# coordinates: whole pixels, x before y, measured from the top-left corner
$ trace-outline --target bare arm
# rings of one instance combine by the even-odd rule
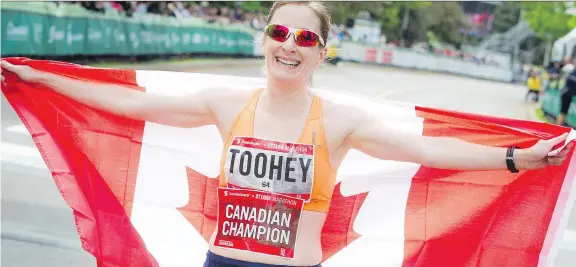
[[[435,168],[459,170],[506,170],[506,148],[485,146],[464,141],[456,138],[440,137],[430,137],[399,131],[386,126],[378,120],[362,114],[353,132],[348,136],[346,141],[351,148],[357,149],[369,155],[380,159],[412,162]],[[561,153],[556,157],[547,158],[546,154],[551,150],[553,146],[564,141],[567,135],[563,135],[549,140],[542,140],[534,146],[528,149],[517,149],[514,153],[514,161],[517,169],[531,169],[544,167],[548,164],[560,165],[565,158],[568,150]]]
[[[215,123],[208,105],[208,99],[215,96],[210,90],[203,90],[187,96],[168,96],[142,92],[125,86],[109,84],[101,84],[78,80],[55,74],[35,70],[27,66],[16,66],[3,61],[2,66],[9,71],[13,72],[24,80],[45,85],[56,92],[88,106],[117,115],[134,119],[148,121],[178,127],[196,127]]]

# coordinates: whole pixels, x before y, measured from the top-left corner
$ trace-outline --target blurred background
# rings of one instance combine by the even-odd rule
[[[314,74],[314,86],[351,92],[372,97],[488,115],[552,123],[560,110],[560,94],[568,74],[573,70],[576,53],[576,7],[573,2],[511,2],[507,1],[409,2],[374,1],[368,2],[343,1],[339,2],[325,2],[331,12],[333,23],[328,42],[331,59]],[[262,52],[258,37],[266,23],[267,10],[274,2],[238,1],[64,1],[9,2],[0,2],[1,17],[1,57],[20,56],[38,59],[50,59],[106,67],[194,72],[254,77],[262,77]],[[3,96],[2,99],[2,266],[95,266],[92,257],[81,249],[71,212],[60,196],[28,133]],[[576,211],[573,208],[555,266],[576,266]],[[574,100],[566,119],[566,126],[576,127],[576,105]],[[539,98],[527,97],[528,88],[535,84]]]

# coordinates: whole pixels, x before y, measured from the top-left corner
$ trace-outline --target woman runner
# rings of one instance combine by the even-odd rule
[[[356,149],[378,159],[412,162],[435,168],[466,170],[499,170],[534,169],[561,164],[565,159],[570,146],[554,156],[547,155],[555,145],[565,141],[567,134],[548,140],[542,140],[528,149],[499,148],[478,145],[451,138],[435,138],[396,132],[355,107],[332,103],[313,94],[309,89],[312,73],[325,59],[327,52],[325,45],[331,25],[329,13],[322,4],[315,2],[277,2],[270,9],[263,44],[267,78],[266,88],[249,91],[226,88],[208,89],[185,97],[159,96],[127,89],[120,86],[98,85],[38,71],[24,65],[14,65],[3,61],[2,66],[6,71],[13,72],[23,80],[42,84],[61,94],[92,107],[125,117],[179,127],[217,126],[225,146],[222,155],[220,187],[232,186],[276,193],[294,194],[305,202],[299,219],[293,257],[279,257],[250,251],[253,247],[242,250],[226,248],[226,241],[215,242],[219,236],[238,230],[230,228],[214,230],[204,267],[241,266],[245,267],[300,266],[319,266],[322,260],[321,233],[335,185],[337,170],[349,150]],[[241,158],[248,155],[253,159],[268,160],[266,173],[242,173],[238,168]],[[280,158],[285,161],[292,159],[291,175],[278,171],[281,167]],[[259,177],[276,177],[271,184],[251,183]],[[230,216],[241,216],[232,208],[225,208]],[[506,154],[512,152],[514,160],[507,163]],[[287,252],[282,248],[280,253]]]

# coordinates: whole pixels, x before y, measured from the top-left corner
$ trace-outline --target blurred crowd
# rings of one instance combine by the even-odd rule
[[[562,90],[571,74],[575,69],[576,58],[566,57],[563,61],[552,61],[546,68],[539,66],[532,66],[527,64],[522,67],[522,75],[524,75],[525,82],[528,90],[526,96],[526,100],[530,95],[534,95],[533,101],[538,102],[541,95],[548,89]]]
[[[91,11],[104,13],[113,12],[129,17],[146,14],[168,16],[183,19],[196,18],[211,23],[223,25],[240,24],[258,30],[263,30],[266,23],[265,14],[259,11],[247,11],[242,8],[242,1],[223,3],[204,1],[164,1],[160,2],[154,1],[55,1],[58,3],[77,4]],[[458,58],[484,65],[499,65],[497,61],[490,60],[489,57],[478,58],[467,52],[454,47],[427,43],[418,43],[406,48],[399,40],[386,40],[385,36],[380,34],[379,30],[374,32],[371,28],[361,27],[351,27],[343,24],[339,25],[333,24],[329,33],[328,43],[332,44],[344,41],[351,41],[357,43],[393,47],[401,47],[424,53],[428,53]],[[361,19],[370,20],[370,15],[360,16]]]
[[[216,23],[224,25],[233,24],[242,24],[257,29],[262,29],[265,25],[265,16],[260,12],[248,12],[242,9],[238,1],[233,8],[227,7],[217,7],[205,1],[190,2],[176,1],[163,2],[147,1],[67,1],[65,2],[78,4],[89,10],[103,13],[114,11],[130,17],[136,14],[154,14],[175,17],[179,19],[196,18],[200,18],[210,23]]]

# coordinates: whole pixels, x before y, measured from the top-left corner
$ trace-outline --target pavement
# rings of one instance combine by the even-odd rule
[[[1,110],[2,123],[1,127],[2,153],[1,170],[2,180],[1,195],[2,215],[1,222],[2,230],[1,241],[2,248],[1,267],[30,267],[35,266],[55,267],[78,266],[87,267],[96,266],[93,257],[81,249],[71,210],[62,199],[31,138],[4,97],[2,95]],[[313,86],[346,91],[371,97],[408,102],[415,104],[482,114],[529,120],[537,120],[532,116],[533,106],[523,101],[525,91],[522,86],[492,82],[448,75],[428,73],[420,73],[396,69],[367,66],[344,65],[337,67],[327,65],[320,68],[314,75]],[[149,66],[143,65],[134,68],[196,72],[253,77],[262,77],[261,60],[247,60],[245,64],[222,61],[218,63],[170,64]],[[557,267],[572,267],[576,261],[576,209],[572,209],[568,230],[564,234],[564,242],[555,262]],[[133,68],[127,64],[124,68]]]

